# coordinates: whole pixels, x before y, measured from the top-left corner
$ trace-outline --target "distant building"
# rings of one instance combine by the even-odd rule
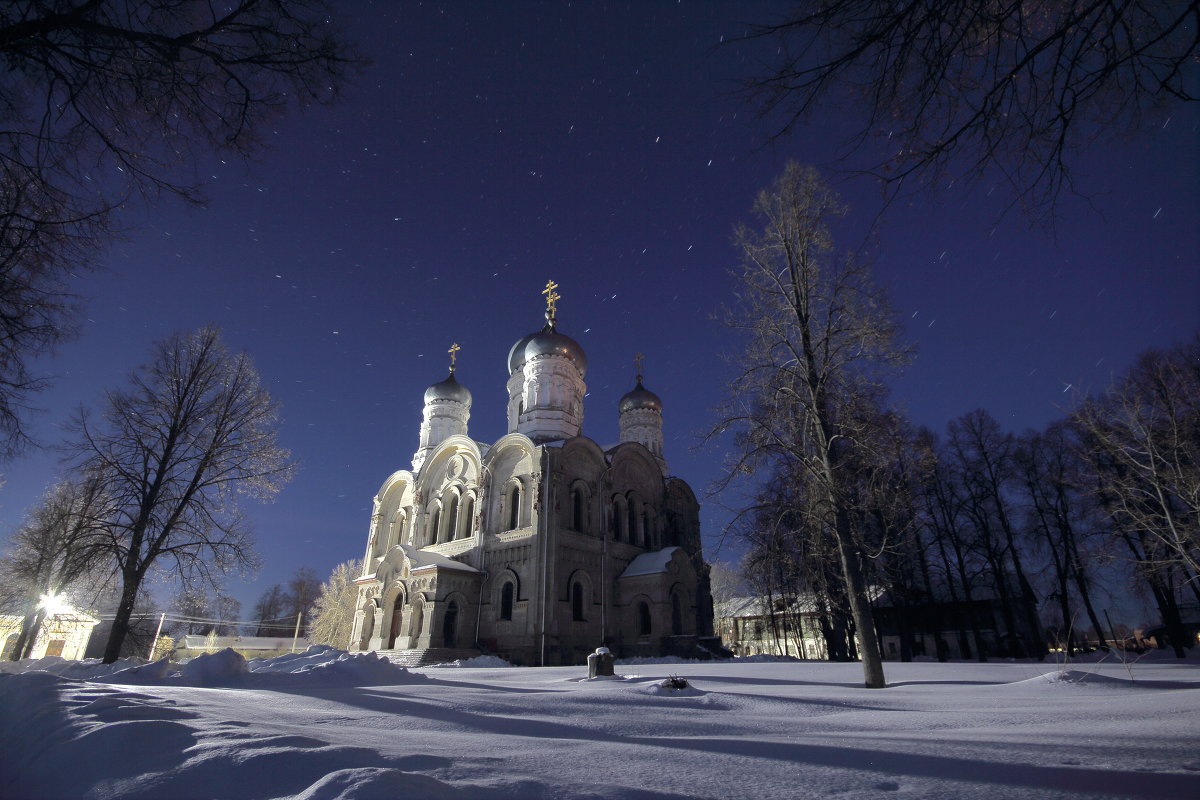
[[[70,660],[83,659],[91,633],[100,620],[82,611],[73,610],[48,617],[44,623],[31,651],[31,658],[57,656]],[[20,634],[23,618],[18,615],[0,615],[0,641],[3,641],[3,659],[9,659]]]
[[[175,640],[175,658],[187,658],[224,649],[231,648],[247,658],[263,657],[289,651],[303,652],[310,645],[310,641],[303,637],[293,640],[292,636],[278,637],[184,635]]]
[[[640,365],[636,386],[621,399],[618,411],[620,442],[606,448],[582,434],[587,360],[581,345],[557,329],[554,284],[550,283],[545,327],[517,340],[506,360],[508,434],[490,446],[467,435],[473,395],[456,379],[453,346],[449,376],[427,390],[413,468],[389,475],[375,497],[350,646],[353,650],[427,650],[489,652],[526,665],[582,663],[602,643],[621,656],[704,653],[699,647],[713,635],[708,570],[700,552],[699,505],[687,482],[670,475],[663,451],[662,400],[643,386]]]
[[[1028,629],[1025,623],[1026,615],[1014,612],[1012,630],[1005,624],[1000,600],[988,599],[892,606],[886,595],[878,600],[874,613],[884,659],[897,660],[903,658],[906,639],[913,657],[929,656],[950,659],[977,659],[981,651],[985,657],[1023,656],[1036,652],[1042,633]]]
[[[828,657],[816,610],[810,599],[802,598],[792,601],[779,598],[751,597],[735,597],[716,606],[717,630],[725,647],[740,657],[763,654],[792,656],[803,659],[823,660]]]

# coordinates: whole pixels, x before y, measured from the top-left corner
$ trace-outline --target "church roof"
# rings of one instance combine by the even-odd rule
[[[622,578],[663,573],[667,572],[668,565],[676,551],[680,550],[680,547],[673,546],[656,551],[640,554],[631,561],[620,577]]]
[[[403,544],[396,546],[401,548],[409,562],[411,572],[429,568],[448,569],[471,573],[476,573],[480,571],[469,565],[435,552],[427,550],[419,550],[409,545]]]

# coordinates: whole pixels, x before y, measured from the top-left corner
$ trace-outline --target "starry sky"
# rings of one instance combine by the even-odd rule
[[[457,377],[474,395],[470,435],[489,443],[505,433],[506,355],[511,343],[542,326],[546,280],[559,283],[558,328],[584,345],[589,359],[584,432],[605,446],[617,439],[617,401],[634,383],[634,355],[644,352],[646,385],[664,399],[667,460],[701,495],[722,469],[720,448],[697,449],[698,435],[713,424],[737,342],[718,319],[736,288],[731,230],[789,159],[830,167],[855,129],[844,108],[832,105],[783,140],[767,141],[774,127],[736,94],[737,82],[771,57],[774,45],[721,45],[788,6],[768,3],[339,3],[338,22],[371,62],[338,104],[289,115],[266,130],[267,150],[249,166],[199,154],[196,173],[209,183],[207,206],[193,209],[167,198],[127,212],[124,235],[73,288],[86,301],[81,336],[37,366],[56,379],[30,429],[43,443],[55,444],[66,417],[147,360],[151,343],[174,330],[217,324],[232,347],[249,351],[283,412],[281,438],[302,464],[297,478],[269,505],[248,507],[264,563],[255,581],[230,580],[247,613],[263,590],[309,564],[324,578],[337,563],[363,555],[373,494],[392,471],[411,466],[425,387],[446,377],[449,345],[459,343]],[[1076,162],[1079,196],[1064,198],[1055,224],[1002,210],[1011,198],[993,181],[950,185],[882,205],[879,187],[868,178],[828,173],[852,211],[835,233],[846,248],[872,241],[868,255],[919,355],[894,385],[894,397],[915,422],[941,431],[950,419],[982,406],[1015,433],[1060,417],[1079,391],[1100,390],[1142,350],[1189,338],[1200,326],[1198,112],[1189,109],[1101,143]],[[10,531],[57,473],[57,455],[45,450],[1,466],[0,533]],[[710,559],[737,556],[719,537],[727,515],[710,499],[701,514]]]

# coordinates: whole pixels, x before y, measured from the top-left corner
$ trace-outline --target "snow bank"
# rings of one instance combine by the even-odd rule
[[[484,655],[466,659],[431,665],[430,668],[511,668],[515,666],[500,657]]]

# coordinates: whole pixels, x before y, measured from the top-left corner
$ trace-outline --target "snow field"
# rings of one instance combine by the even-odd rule
[[[861,665],[815,662],[618,664],[619,679],[586,680],[586,667],[516,668],[492,661],[460,662],[457,669],[405,670],[373,656],[312,647],[308,653],[246,662],[228,650],[181,664],[120,665],[119,670],[58,659],[12,665],[0,677],[0,798],[303,798],[311,800],[386,798],[1048,798],[1123,797],[1200,798],[1200,662],[1146,659],[1128,669],[1120,664],[888,663],[889,689],[861,689]],[[688,690],[665,690],[658,685],[670,674],[688,679]]]

